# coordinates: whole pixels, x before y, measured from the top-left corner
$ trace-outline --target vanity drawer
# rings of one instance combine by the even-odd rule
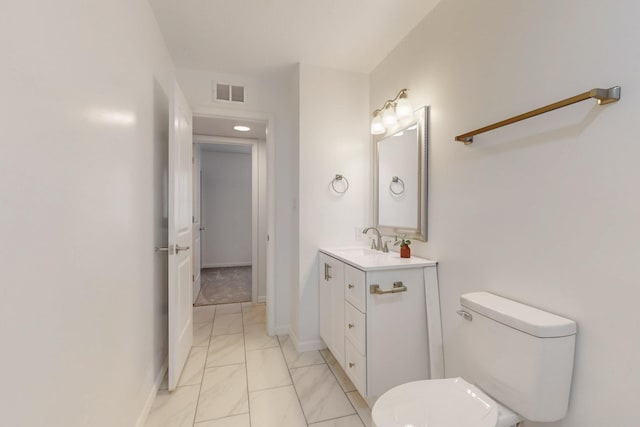
[[[366,357],[362,356],[355,347],[349,340],[346,340],[345,351],[346,360],[345,367],[345,371],[352,382],[362,396],[366,396]]]
[[[345,305],[345,336],[355,347],[361,355],[366,355],[366,316],[355,308],[348,302]]]
[[[365,280],[365,272],[348,265],[345,265],[345,299],[352,304],[352,305],[363,313],[366,313],[366,303]]]

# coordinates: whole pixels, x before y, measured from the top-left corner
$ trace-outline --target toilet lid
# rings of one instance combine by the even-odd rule
[[[461,378],[419,381],[403,384],[392,389],[383,394],[376,402],[372,410],[373,423],[377,427],[495,427],[497,423],[498,411],[497,404],[479,389]]]

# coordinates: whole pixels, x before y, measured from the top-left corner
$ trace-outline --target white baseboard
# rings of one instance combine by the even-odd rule
[[[201,268],[211,268],[232,267],[237,267],[252,266],[252,262],[248,261],[250,262],[235,262],[219,263],[215,263],[203,264],[202,263]]]
[[[298,352],[304,352],[308,351],[321,350],[326,348],[322,340],[319,338],[315,340],[300,341],[293,331],[289,330],[289,335],[291,339],[294,346]]]
[[[290,335],[289,326],[287,325],[283,326],[277,326],[275,329],[275,334],[278,335]]]
[[[135,425],[135,427],[144,427],[156,396],[159,389],[161,385],[168,368],[168,364],[167,360],[165,360],[155,378],[152,388],[149,393],[148,397]]]

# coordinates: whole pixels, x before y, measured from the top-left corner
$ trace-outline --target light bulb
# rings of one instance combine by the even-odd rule
[[[397,127],[398,123],[395,113],[392,108],[386,108],[383,113],[382,116],[382,122],[384,126],[387,130]]]
[[[386,131],[384,126],[382,122],[382,119],[377,113],[376,116],[372,119],[371,124],[371,134],[375,135],[384,134]]]
[[[414,120],[414,113],[413,108],[411,104],[405,96],[397,101],[395,110],[397,119],[400,123],[406,123],[410,122]]]

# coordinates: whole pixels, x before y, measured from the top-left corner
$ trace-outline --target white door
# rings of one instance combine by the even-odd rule
[[[192,243],[192,114],[184,96],[176,83],[175,88],[175,105],[173,113],[173,128],[170,135],[169,152],[169,240],[168,249],[169,253],[168,336],[169,351],[168,370],[168,387],[170,391],[175,389],[193,342],[192,285],[192,260],[190,247]]]

